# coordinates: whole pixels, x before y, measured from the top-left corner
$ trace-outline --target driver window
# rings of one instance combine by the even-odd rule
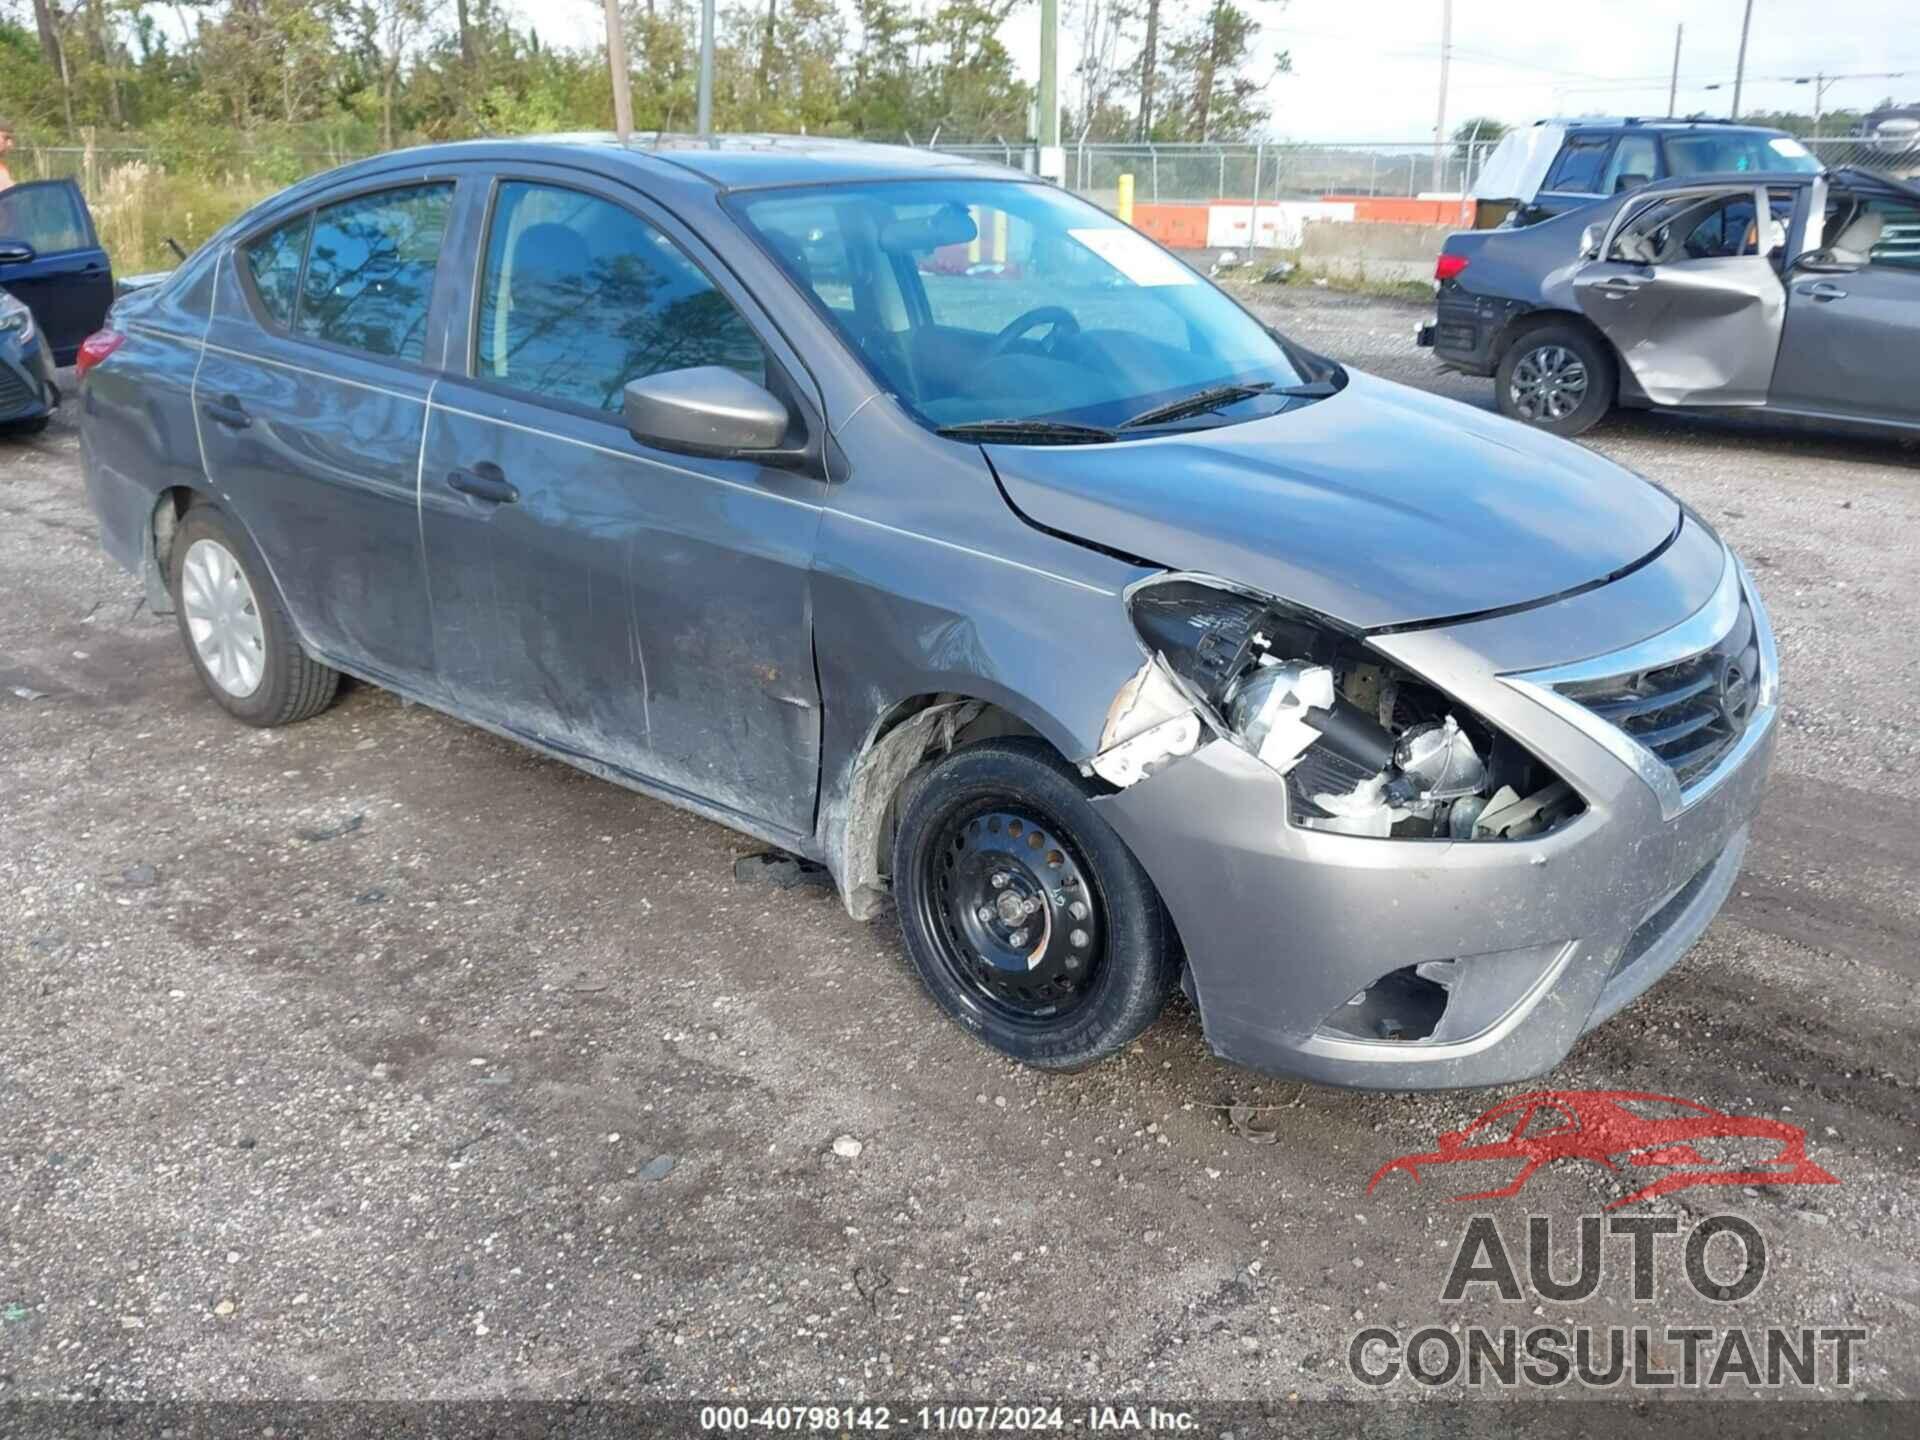
[[[1625,193],[1651,183],[1658,175],[1657,147],[1653,137],[1645,134],[1628,134],[1621,138],[1602,178],[1601,193],[1610,194]]]

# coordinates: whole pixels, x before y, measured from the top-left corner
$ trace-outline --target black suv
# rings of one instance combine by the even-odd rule
[[[1536,124],[1564,124],[1565,136],[1535,195],[1521,198],[1505,223],[1507,227],[1525,226],[1659,180],[1709,174],[1815,172],[1822,165],[1802,143],[1782,131],[1712,120],[1645,119],[1630,117]]]

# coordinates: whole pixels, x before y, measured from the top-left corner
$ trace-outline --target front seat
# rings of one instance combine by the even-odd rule
[[[1861,213],[1851,220],[1827,248],[1834,261],[1847,264],[1865,265],[1871,262],[1873,248],[1881,241],[1884,228],[1884,217],[1880,213],[1868,210]]]

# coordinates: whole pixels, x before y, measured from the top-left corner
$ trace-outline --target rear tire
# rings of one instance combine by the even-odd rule
[[[318,713],[334,700],[340,679],[338,672],[311,659],[301,647],[282,600],[263,561],[240,527],[216,507],[202,504],[188,510],[175,531],[170,568],[170,585],[178,626],[191,661],[213,699],[238,720],[262,728],[296,723]]]
[[[1025,1064],[1069,1071],[1099,1061],[1134,1040],[1156,1019],[1177,983],[1179,961],[1170,923],[1150,878],[1108,823],[1090,805],[1082,778],[1039,740],[1003,737],[964,746],[927,768],[908,789],[892,848],[893,888],[906,948],[924,983],[943,1009],[990,1046]]]
[[[1609,412],[1616,396],[1618,371],[1611,349],[1589,331],[1574,325],[1548,325],[1526,331],[1508,347],[1496,370],[1496,397],[1502,414],[1535,428],[1566,438],[1586,432]]]

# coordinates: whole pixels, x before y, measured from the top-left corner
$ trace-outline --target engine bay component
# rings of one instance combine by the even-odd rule
[[[1485,764],[1451,713],[1442,723],[1415,726],[1400,737],[1393,750],[1393,762],[1421,797],[1434,801],[1459,799],[1479,794],[1486,782]]]
[[[1149,661],[1116,696],[1092,771],[1122,789],[1200,744],[1203,727],[1244,749],[1287,781],[1289,821],[1303,827],[1365,837],[1482,841],[1542,834],[1585,808],[1575,791],[1528,751],[1433,686],[1369,649],[1365,638],[1324,617],[1211,577],[1170,572],[1133,586],[1126,600]]]
[[[1325,667],[1286,664],[1264,656],[1255,667],[1230,681],[1226,697],[1227,720],[1262,762],[1284,774],[1322,734],[1309,712],[1330,712],[1336,701],[1333,672]]]

